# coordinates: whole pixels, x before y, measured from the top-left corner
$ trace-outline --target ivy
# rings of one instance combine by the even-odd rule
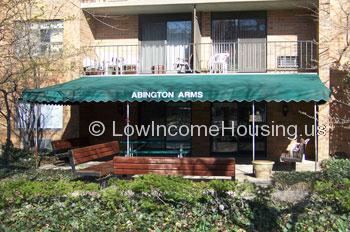
[[[129,180],[119,180],[114,178],[110,180],[107,188],[101,189],[98,184],[76,180],[64,172],[38,171],[21,174],[0,181],[0,231],[21,231],[26,230],[39,231],[194,231],[349,231],[350,211],[350,182],[348,174],[348,161],[332,159],[323,164],[323,170],[318,173],[279,173],[274,176],[275,185],[268,187],[261,187],[253,184],[230,181],[215,180],[204,182],[198,182],[172,176],[146,175]],[[288,190],[305,185],[300,183],[308,183],[307,194],[298,202],[291,203],[273,199],[271,195],[278,191],[283,194]]]

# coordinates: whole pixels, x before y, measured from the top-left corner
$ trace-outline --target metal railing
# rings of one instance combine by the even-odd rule
[[[252,39],[246,39],[235,42],[213,43],[181,44],[168,44],[165,42],[141,42],[141,45],[126,45],[96,46],[88,47],[83,61],[84,69],[87,75],[96,74],[114,75],[127,74],[153,74],[199,73],[265,72],[270,71],[289,71],[302,72],[315,71],[317,67],[317,53],[316,44],[312,41],[268,41]]]

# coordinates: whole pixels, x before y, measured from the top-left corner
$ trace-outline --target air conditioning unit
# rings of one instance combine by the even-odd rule
[[[299,67],[298,62],[298,56],[278,56],[277,59],[277,67],[280,68],[297,68]]]

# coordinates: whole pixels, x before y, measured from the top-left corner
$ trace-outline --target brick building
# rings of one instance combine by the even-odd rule
[[[147,78],[153,75],[164,79],[168,77],[206,75],[221,81],[220,76],[229,75],[233,78],[240,78],[245,75],[268,78],[278,74],[285,79],[310,75],[323,83],[326,87],[330,87],[330,69],[328,56],[319,56],[321,47],[317,43],[326,43],[323,33],[329,33],[330,28],[319,22],[326,22],[330,16],[322,12],[318,22],[312,14],[312,9],[323,1],[271,1],[267,0],[247,1],[224,0],[138,1],[134,0],[122,1],[103,1],[85,0],[74,4],[73,10],[78,17],[74,22],[64,23],[64,43],[72,43],[85,51],[80,58],[81,71],[62,78],[62,83],[78,78],[113,78],[117,76],[123,78]],[[254,101],[255,115],[259,115],[257,123],[271,125],[297,125],[301,129],[306,125],[312,128],[314,121],[314,110],[317,105],[318,119],[317,123],[327,128],[325,135],[319,136],[316,143],[313,135],[297,134],[298,139],[310,137],[311,141],[307,147],[306,158],[313,160],[318,146],[318,160],[328,158],[330,153],[349,152],[349,140],[333,141],[332,137],[342,132],[342,139],[348,131],[330,132],[330,101],[302,98],[295,99],[277,98],[268,100],[269,96],[278,95],[276,89],[271,89],[271,93],[265,93],[266,99],[235,100],[221,102],[214,98],[209,101],[192,100],[170,102],[145,100],[139,101],[117,99],[104,101],[90,100],[75,101],[71,100],[52,102],[48,100],[30,99],[34,103],[42,103],[75,104],[63,107],[62,126],[55,128],[53,138],[49,128],[46,129],[48,140],[61,138],[88,137],[92,144],[114,140],[126,141],[126,137],[113,137],[113,126],[106,126],[106,132],[101,136],[92,136],[89,132],[89,124],[94,121],[100,121],[107,125],[117,122],[116,131],[121,132],[126,123],[126,102],[130,102],[129,109],[130,125],[149,124],[151,119],[157,123],[169,125],[188,124],[212,125],[219,121],[232,121],[246,125],[251,124],[252,106]],[[253,143],[252,136],[195,136],[164,137],[131,137],[131,141],[146,140],[156,140],[162,142],[151,145],[148,149],[172,149],[172,143],[189,150],[187,156],[231,156],[250,159],[253,151],[255,156],[264,159],[278,160],[281,153],[285,151],[290,141],[285,135],[271,136],[256,136]],[[281,92],[295,92],[295,97],[302,88],[296,82],[292,89],[280,87]],[[268,90],[268,84],[260,89],[256,87],[254,91]]]

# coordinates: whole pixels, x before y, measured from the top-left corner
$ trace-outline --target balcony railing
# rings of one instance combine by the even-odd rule
[[[317,53],[316,44],[312,41],[284,41],[268,42],[262,41],[246,40],[237,42],[221,43],[177,44],[167,44],[163,42],[141,42],[141,45],[126,45],[98,46],[88,47],[83,61],[86,74],[102,74],[109,75],[132,74],[164,74],[187,73],[213,73],[256,72],[279,71],[304,72],[315,71],[317,62]]]

